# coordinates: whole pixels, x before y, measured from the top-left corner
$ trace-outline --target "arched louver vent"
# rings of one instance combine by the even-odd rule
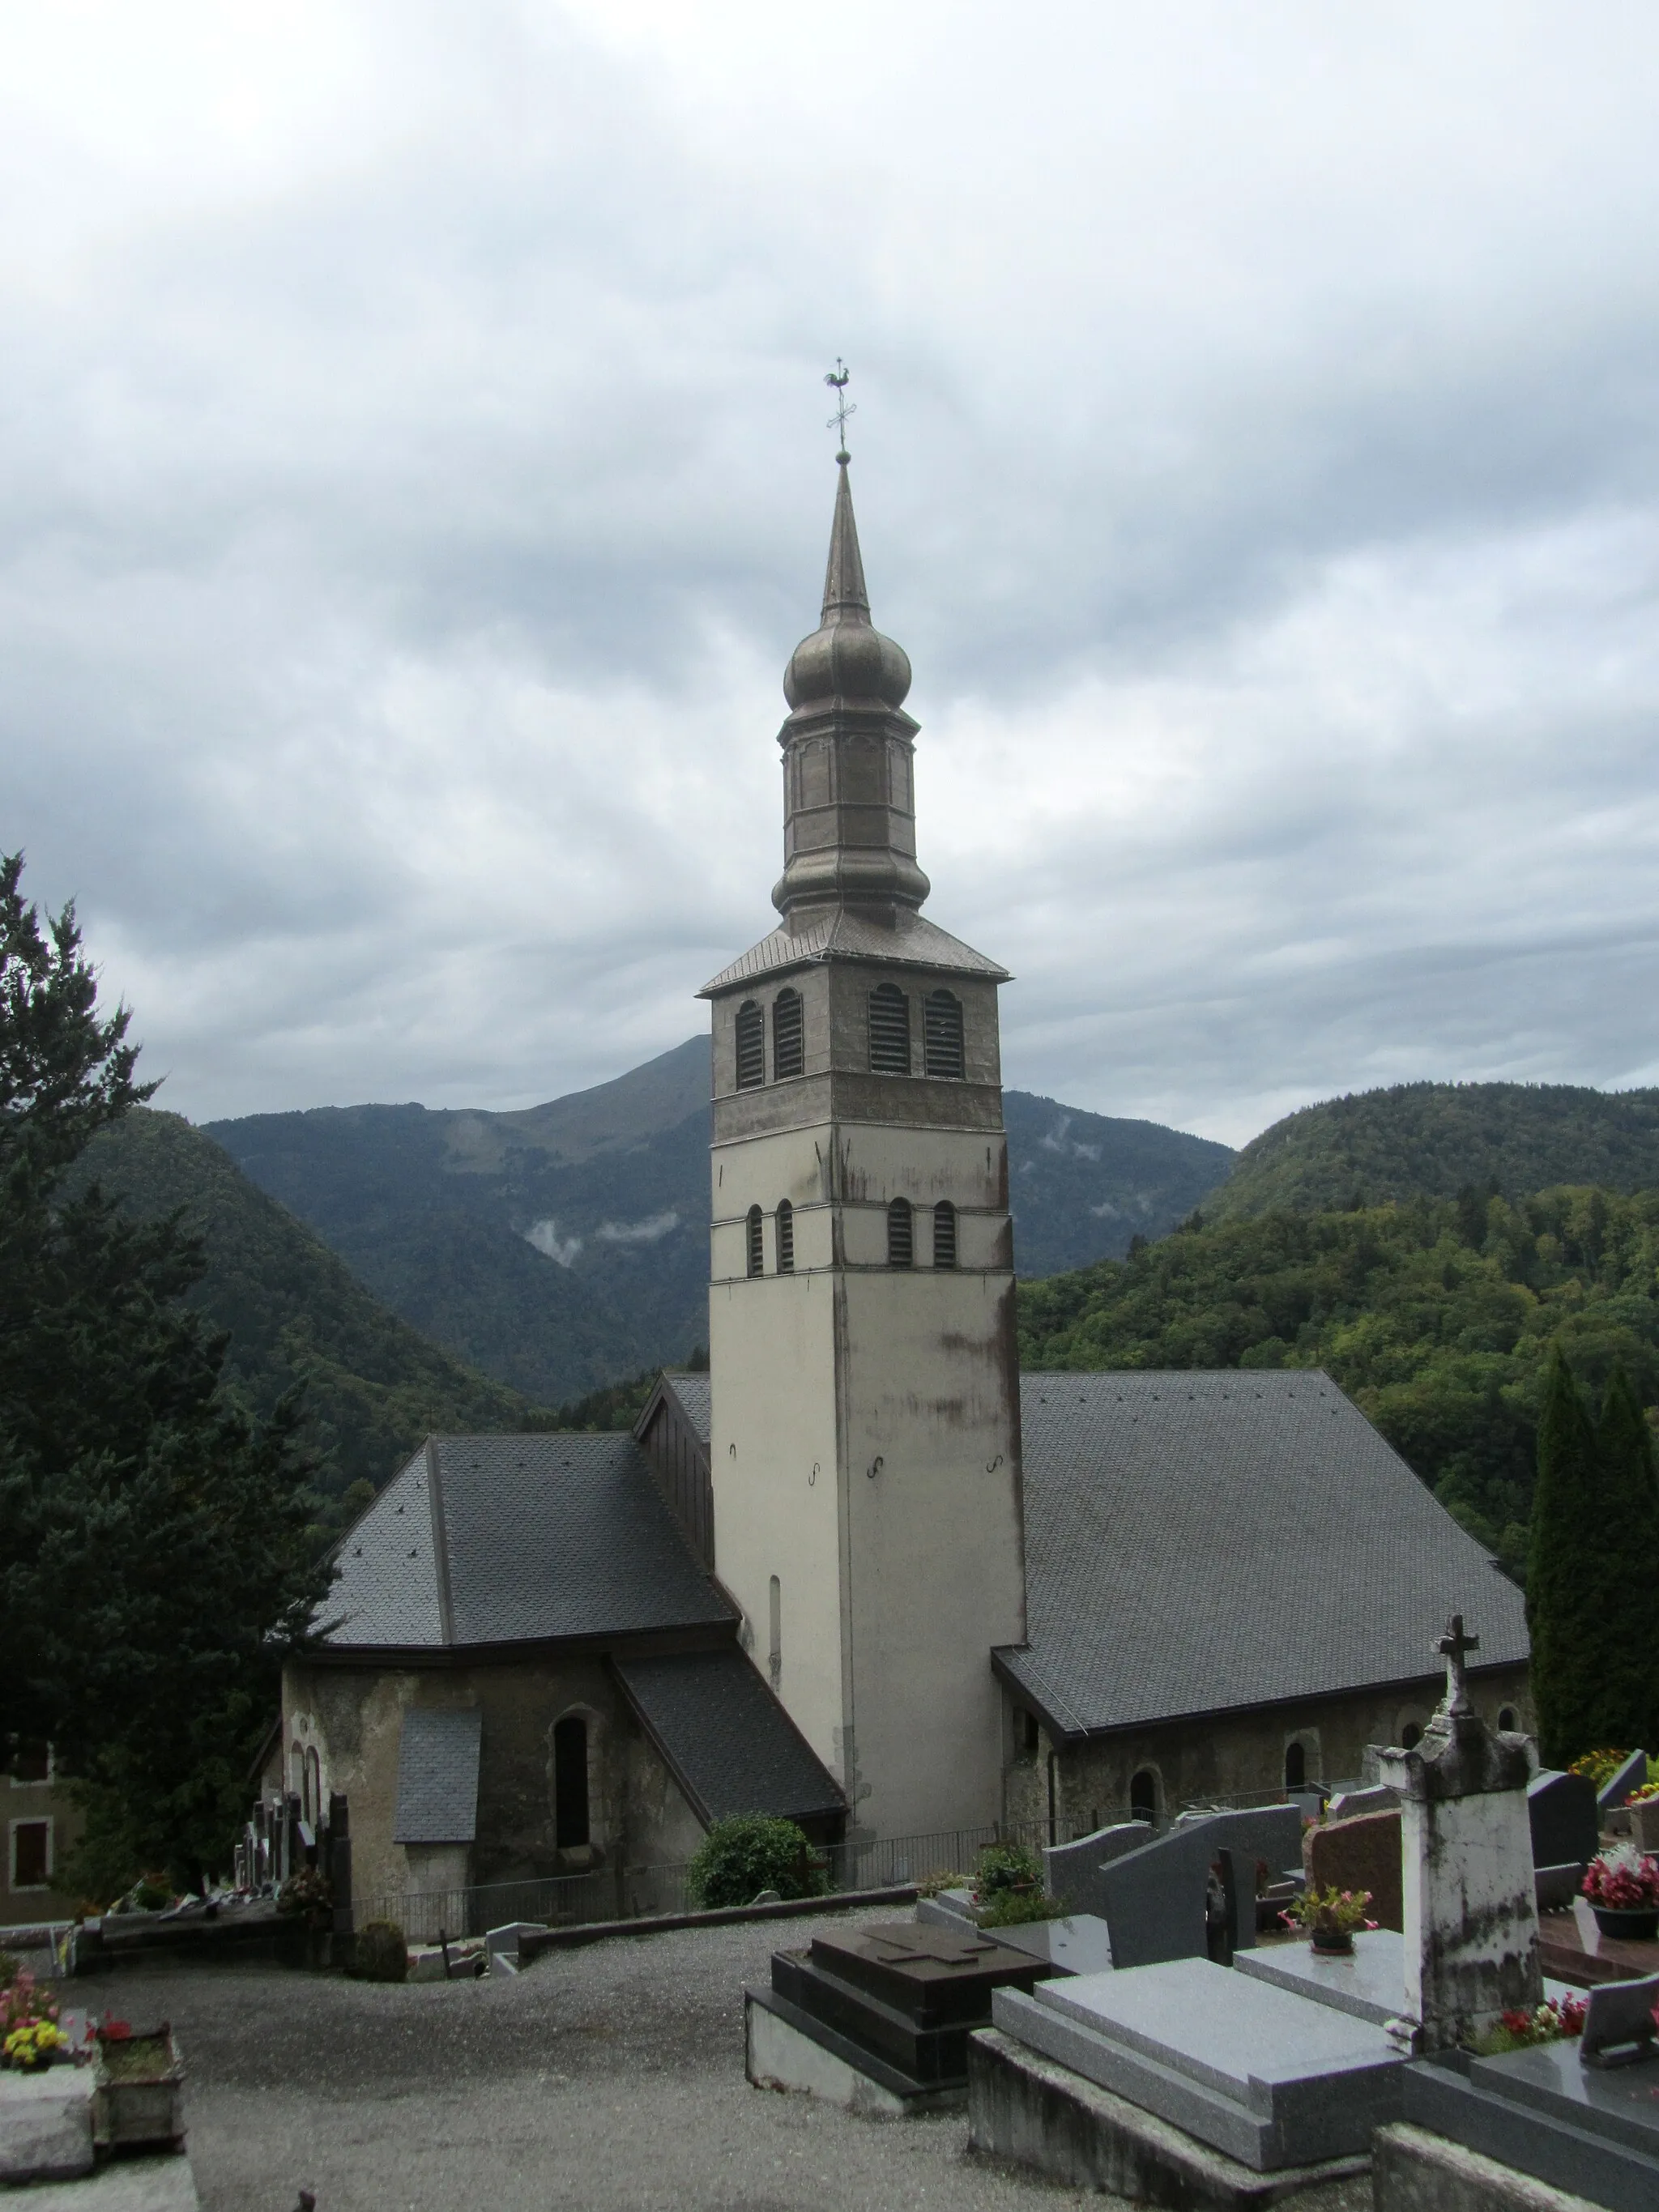
[[[756,1087],[763,1084],[765,1078],[764,1018],[762,1008],[756,1001],[744,1001],[737,1015],[736,1036],[737,1085],[738,1088]]]
[[[872,992],[869,1003],[869,1057],[872,1072],[907,1074],[910,1073],[909,1004],[904,993],[893,984],[883,984]]]
[[[773,1007],[773,1073],[775,1080],[804,1074],[804,1042],[803,1005],[799,993],[792,988],[786,988],[779,993]]]
[[[929,994],[925,1001],[925,1066],[929,1076],[961,1079],[964,1073],[963,1010],[960,1001],[949,990],[939,989]]]
[[[777,1242],[777,1267],[780,1273],[793,1272],[794,1261],[793,1224],[793,1208],[789,1200],[780,1200],[776,1216]]]
[[[914,1263],[914,1245],[912,1210],[908,1200],[900,1198],[891,1201],[888,1209],[888,1261],[890,1267],[909,1268]]]
[[[749,1209],[746,1219],[746,1245],[747,1272],[750,1277],[760,1277],[763,1273],[763,1224],[762,1210],[757,1204]]]
[[[956,1207],[949,1201],[941,1201],[933,1207],[933,1265],[936,1269],[954,1269],[957,1264],[957,1225]]]

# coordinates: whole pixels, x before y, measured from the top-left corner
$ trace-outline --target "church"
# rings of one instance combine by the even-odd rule
[[[921,915],[908,656],[872,623],[844,450],[841,453],[820,626],[795,648],[784,675],[784,857],[775,928],[703,987],[714,1030],[708,1375],[665,1375],[631,1436],[434,1437],[395,1475],[338,1547],[338,1577],[313,1645],[284,1673],[283,1779],[314,1820],[333,1790],[349,1796],[356,1891],[377,1897],[606,1869],[622,1911],[649,1907],[652,1871],[683,1863],[714,1820],[754,1810],[795,1818],[813,1838],[914,1838],[916,1869],[944,1863],[961,1832],[1019,1820],[1061,1832],[1358,1775],[1369,1742],[1413,1742],[1437,1698],[1437,1634],[1455,1611],[1480,1635],[1470,1690],[1492,1725],[1531,1727],[1522,1597],[1326,1376],[1308,1370],[1020,1375],[998,1018],[1005,969]]]

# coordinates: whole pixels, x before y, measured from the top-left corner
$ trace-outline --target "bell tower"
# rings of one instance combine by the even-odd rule
[[[743,1609],[751,1651],[813,1747],[843,1782],[858,1833],[898,1837],[987,1823],[1000,1812],[1000,1703],[989,1665],[991,1647],[1024,1640],[1024,1594],[1014,1287],[996,994],[1007,973],[921,915],[930,886],[916,860],[909,661],[871,622],[845,449],[842,450],[820,626],[794,649],[783,679],[784,872],[772,895],[781,924],[704,988],[713,1015],[711,1447],[716,1571]]]

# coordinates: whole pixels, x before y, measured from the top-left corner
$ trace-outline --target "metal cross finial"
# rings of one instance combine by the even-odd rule
[[[846,444],[846,424],[848,418],[858,410],[856,403],[848,404],[845,398],[845,389],[851,374],[838,356],[835,371],[826,374],[823,380],[826,385],[836,390],[838,398],[836,413],[827,421],[826,427],[838,431],[840,449],[836,456],[838,463],[846,464],[850,459]]]
[[[1466,1712],[1471,1710],[1463,1663],[1467,1655],[1480,1649],[1479,1638],[1466,1633],[1462,1614],[1454,1614],[1449,1621],[1446,1631],[1436,1646],[1446,1661],[1447,1679],[1446,1709],[1449,1712]]]

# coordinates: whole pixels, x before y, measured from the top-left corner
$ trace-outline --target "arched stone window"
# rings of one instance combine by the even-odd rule
[[[746,1220],[746,1250],[747,1273],[750,1277],[760,1277],[763,1273],[763,1221],[762,1210],[758,1205],[753,1205],[748,1211]]]
[[[305,1784],[305,1764],[303,1748],[296,1737],[291,1744],[289,1763],[289,1795],[301,1802],[303,1814],[303,1804]]]
[[[928,994],[924,1004],[924,1052],[926,1073],[930,1076],[961,1079],[965,1071],[962,1004],[951,991],[941,988]]]
[[[1401,1734],[1401,1747],[1408,1751],[1415,1747],[1421,1740],[1423,1733],[1422,1727],[1413,1720],[1407,1723]]]
[[[780,1273],[793,1272],[794,1261],[793,1220],[793,1206],[787,1199],[779,1201],[776,1217],[777,1246],[777,1268]]]
[[[1517,1717],[1514,1708],[1507,1705],[1501,1708],[1498,1714],[1498,1723],[1499,1730],[1503,1732],[1512,1732],[1517,1728]]]
[[[319,1757],[316,1748],[307,1749],[305,1760],[304,1819],[314,1827],[321,1824],[322,1805]]]
[[[1304,1745],[1298,1741],[1293,1741],[1286,1747],[1284,1765],[1285,1788],[1288,1790],[1299,1790],[1306,1786],[1306,1753]]]
[[[869,1062],[872,1072],[908,1074],[911,1067],[909,1007],[907,995],[894,984],[881,984],[871,993],[869,1002]]]
[[[908,1201],[902,1197],[890,1201],[888,1210],[888,1263],[891,1267],[911,1268],[914,1260],[914,1241],[912,1209]]]
[[[764,1015],[757,1001],[747,1000],[738,1009],[736,1024],[736,1080],[738,1088],[758,1087],[765,1081]]]
[[[933,1207],[933,1265],[936,1269],[953,1269],[957,1266],[957,1225],[956,1207],[950,1201],[940,1201]]]
[[[1152,1770],[1140,1770],[1132,1778],[1129,1791],[1131,1818],[1156,1822],[1158,1811],[1158,1788],[1157,1777]]]
[[[787,988],[779,993],[773,1007],[773,1073],[775,1080],[799,1076],[804,1073],[804,1039],[803,1004],[799,993],[792,988]]]
[[[591,1839],[588,1764],[588,1731],[586,1721],[580,1715],[568,1715],[557,1722],[553,1730],[554,1774],[555,1844],[561,1850],[588,1846]]]

